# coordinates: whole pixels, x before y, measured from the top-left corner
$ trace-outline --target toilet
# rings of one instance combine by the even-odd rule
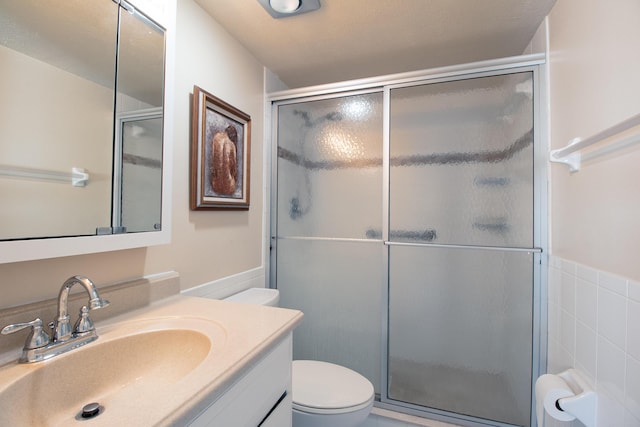
[[[373,406],[374,394],[374,388],[370,381],[358,373],[343,366],[321,361],[305,360],[294,360],[292,366],[292,387],[293,427],[356,427],[361,425],[367,418]],[[279,291],[275,289],[261,288],[251,288],[224,299],[239,303],[277,306],[279,302]]]
[[[226,301],[257,305],[278,306],[279,300],[279,292],[277,289],[261,288],[250,288],[239,293],[230,296],[224,299]]]

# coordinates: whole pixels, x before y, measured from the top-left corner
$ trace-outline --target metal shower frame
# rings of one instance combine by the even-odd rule
[[[453,416],[448,412],[397,401],[388,397],[388,324],[389,276],[388,253],[390,245],[389,238],[389,123],[390,91],[397,88],[521,72],[533,72],[534,141],[534,224],[532,248],[493,248],[530,252],[533,256],[533,306],[531,406],[531,426],[536,426],[534,382],[537,377],[547,371],[547,304],[548,230],[548,158],[548,118],[547,67],[545,54],[534,54],[473,63],[416,72],[406,73],[277,92],[268,95],[265,122],[267,138],[265,152],[266,158],[270,158],[270,181],[266,186],[271,198],[266,214],[271,228],[265,232],[265,254],[270,258],[265,264],[270,288],[276,285],[277,227],[277,136],[278,107],[283,105],[379,92],[383,93],[383,167],[382,239],[367,239],[313,238],[313,240],[356,241],[366,243],[384,244],[387,249],[383,271],[387,285],[383,290],[381,311],[383,335],[381,353],[381,394],[375,403],[376,407],[471,427],[487,426],[512,427],[511,424],[485,421],[459,414]],[[455,244],[445,246],[454,249]]]

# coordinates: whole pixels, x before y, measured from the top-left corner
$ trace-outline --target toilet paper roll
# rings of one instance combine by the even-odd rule
[[[556,406],[558,399],[575,396],[573,391],[565,381],[561,377],[550,374],[544,374],[537,379],[535,385],[536,407],[536,412],[538,423],[538,427],[542,427],[545,414],[546,413],[554,419],[560,421],[573,421],[575,417],[563,411]]]

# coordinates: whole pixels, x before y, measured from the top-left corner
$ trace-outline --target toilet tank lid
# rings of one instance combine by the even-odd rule
[[[273,306],[277,304],[279,299],[279,292],[277,289],[265,288],[251,288],[225,298],[224,300],[247,304],[264,305]]]
[[[292,367],[292,387],[293,393],[292,398],[294,407],[303,407],[321,410],[342,409],[357,407],[370,403],[374,397],[374,388],[370,381],[358,373],[345,367],[327,362],[306,360],[294,360]]]

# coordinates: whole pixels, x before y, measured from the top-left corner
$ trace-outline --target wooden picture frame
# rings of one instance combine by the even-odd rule
[[[192,104],[192,122],[190,171],[190,206],[191,210],[210,209],[250,209],[250,162],[251,120],[250,116],[197,86],[194,86]]]

